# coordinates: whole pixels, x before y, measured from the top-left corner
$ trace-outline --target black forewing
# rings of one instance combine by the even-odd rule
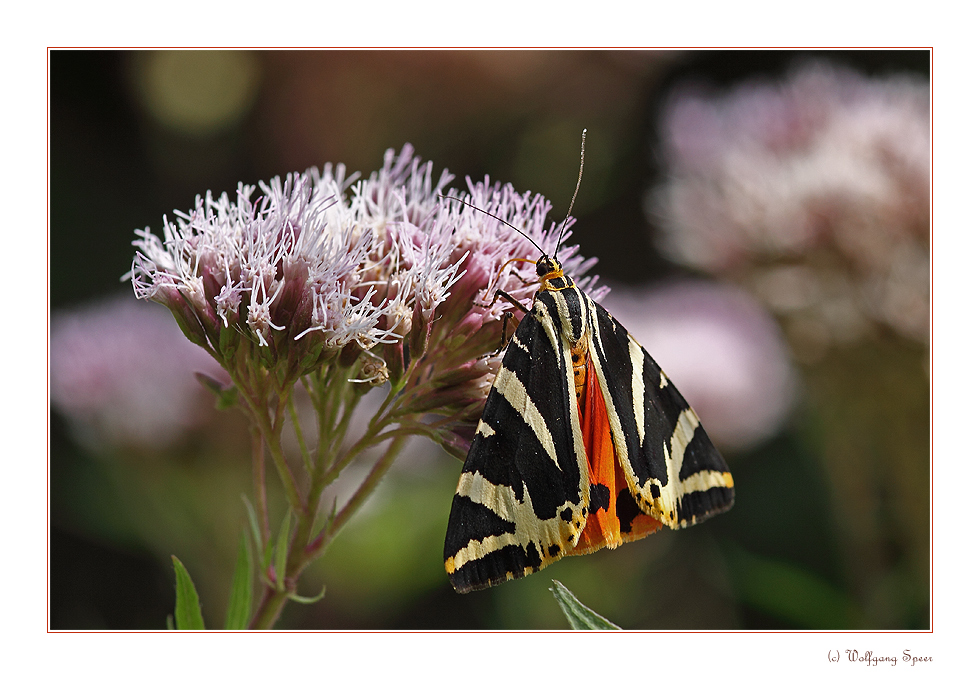
[[[584,503],[580,496],[581,472],[577,463],[570,411],[576,406],[568,385],[569,357],[561,348],[558,313],[550,293],[537,293],[533,310],[524,316],[505,352],[499,373],[489,393],[482,421],[461,472],[477,473],[493,485],[509,488],[522,508],[498,508],[499,512],[513,516],[501,516],[483,504],[456,494],[452,504],[444,554],[447,560],[472,541],[513,533],[522,545],[509,545],[459,566],[450,577],[457,590],[463,591],[495,584],[508,578],[523,576],[527,567],[536,570],[555,548],[550,545],[537,546],[528,539],[529,527],[521,527],[522,512],[526,514],[529,503],[535,518],[548,521],[557,517],[563,505]],[[557,464],[548,452],[541,438],[545,434],[552,439]],[[535,409],[542,419],[536,425],[531,414]],[[510,372],[517,381],[504,379],[504,372]],[[515,381],[527,396],[519,395]]]
[[[672,382],[662,376],[661,368],[644,349],[635,342],[624,327],[599,305],[593,302],[596,340],[593,344],[593,359],[598,362],[605,377],[614,411],[623,431],[628,459],[641,488],[651,479],[658,482],[649,488],[656,499],[660,488],[679,489],[685,480],[705,471],[728,472],[728,467],[699,422],[684,450],[671,452],[671,460],[665,456],[665,442],[669,452],[672,438],[681,414],[691,408]],[[693,523],[729,508],[734,501],[734,490],[729,486],[696,491],[680,494],[670,502],[676,513],[675,517],[666,517],[666,525],[675,526]],[[641,415],[644,433],[641,437],[634,405],[638,399],[642,401]],[[641,370],[642,396],[635,393],[634,374]],[[631,344],[642,353],[641,365],[637,365],[630,353]]]

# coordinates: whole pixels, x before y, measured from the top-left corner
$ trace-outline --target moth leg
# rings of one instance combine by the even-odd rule
[[[510,310],[503,313],[503,322],[501,330],[501,337],[498,349],[486,356],[495,356],[501,352],[505,347],[508,341],[507,334],[507,327],[510,320],[514,318],[514,314]]]
[[[507,341],[507,327],[510,320],[514,318],[514,313],[508,310],[503,313],[503,319],[500,344],[496,350],[480,358],[486,358],[497,355],[506,347]],[[527,308],[511,295],[503,290],[497,289],[490,304],[491,306],[500,297],[504,298],[516,307],[520,309],[526,314],[528,313]]]
[[[500,289],[497,289],[491,301],[491,305],[496,302],[497,299],[502,297],[521,310],[526,314],[530,311],[526,307],[510,294]]]
[[[479,303],[475,303],[475,306],[489,309],[496,302],[498,298],[503,298],[509,301],[513,305],[522,310],[525,314],[528,313],[527,308],[511,295],[502,290],[497,289],[490,302],[485,304]]]
[[[510,274],[515,277],[519,280],[526,285],[530,285],[538,283],[537,277],[533,277],[530,281],[524,278],[519,271],[514,271]]]

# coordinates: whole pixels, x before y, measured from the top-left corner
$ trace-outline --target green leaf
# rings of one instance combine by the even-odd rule
[[[275,566],[276,584],[277,590],[282,591],[284,588],[284,578],[288,553],[288,546],[291,514],[287,510],[278,537],[275,555]]]
[[[176,556],[172,556],[176,575],[176,596],[175,617],[178,630],[201,630],[205,628],[198,595],[190,576],[185,567]]]
[[[572,628],[576,630],[620,630],[622,629],[584,605],[562,584],[558,580],[553,580],[554,587],[550,589]]]
[[[247,532],[243,531],[241,536],[238,554],[233,579],[230,599],[226,615],[225,630],[242,630],[247,628],[251,612],[252,598],[252,581],[253,561]]]
[[[237,387],[233,386],[222,391],[217,400],[216,405],[217,410],[227,410],[237,405],[238,401],[238,392]]]
[[[268,573],[270,565],[272,564],[273,552],[274,547],[271,541],[266,546],[262,558],[262,568],[260,572],[260,579],[271,587],[275,586],[268,580]]]
[[[320,593],[315,596],[302,596],[294,593],[287,595],[288,599],[295,601],[302,604],[312,604],[323,598],[325,594],[325,584],[321,589]]]
[[[261,552],[263,548],[261,534],[256,512],[244,492],[241,497],[246,507],[250,528],[256,549]],[[268,561],[263,561],[262,567],[263,571],[268,565]]]
[[[199,383],[209,390],[217,397],[216,406],[217,410],[226,410],[236,405],[238,398],[238,391],[236,386],[232,385],[227,387],[215,379],[205,374],[199,372],[195,372],[195,376]]]

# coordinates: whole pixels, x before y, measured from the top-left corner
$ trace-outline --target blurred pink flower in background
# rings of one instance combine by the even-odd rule
[[[864,336],[875,322],[923,343],[929,332],[929,245],[931,156],[929,83],[909,77],[867,78],[850,71],[812,63],[794,72],[781,84],[755,82],[742,85],[721,96],[688,88],[676,90],[662,120],[663,159],[668,179],[649,194],[648,213],[661,230],[659,237],[665,252],[675,260],[744,285],[789,322],[787,332],[812,350],[801,358],[817,358],[831,342],[848,342]]]
[[[194,374],[200,372],[227,382],[227,375],[203,349],[188,342],[168,311],[160,306],[141,303],[128,294],[123,297],[103,301],[73,310],[54,313],[51,323],[50,354],[50,391],[52,404],[69,420],[76,436],[93,451],[101,452],[107,448],[129,448],[147,451],[161,451],[178,443],[191,429],[208,421],[214,414],[214,396],[199,383]]]
[[[712,440],[727,451],[749,448],[760,443],[777,432],[789,413],[794,402],[796,382],[788,351],[778,326],[765,310],[749,295],[732,286],[701,282],[688,282],[653,288],[631,290],[621,287],[610,291],[603,304],[633,335],[668,375],[698,414]]]

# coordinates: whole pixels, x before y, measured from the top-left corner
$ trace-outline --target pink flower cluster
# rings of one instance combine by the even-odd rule
[[[929,84],[909,77],[869,78],[828,65],[812,64],[796,71],[783,83],[754,82],[741,85],[727,94],[719,95],[688,89],[676,91],[661,123],[668,180],[650,193],[649,212],[664,250],[676,260],[748,286],[775,311],[828,340],[846,341],[861,336],[874,323],[883,324],[906,336],[923,341],[928,337],[930,182],[931,161]]]
[[[136,297],[158,301],[170,308],[184,333],[214,356],[233,376],[250,365],[262,365],[285,385],[318,368],[359,365],[356,381],[374,385],[400,381],[412,365],[412,382],[426,382],[426,396],[415,401],[419,412],[454,411],[464,423],[475,423],[499,357],[485,357],[500,344],[500,317],[509,304],[492,298],[498,287],[527,302],[538,287],[533,262],[511,262],[515,258],[537,259],[540,248],[559,257],[568,273],[589,291],[595,281],[579,276],[591,266],[572,246],[558,245],[558,230],[545,220],[551,206],[542,196],[517,193],[512,186],[467,180],[468,193],[446,189],[453,177],[445,170],[435,181],[431,163],[422,163],[407,144],[398,155],[389,150],[381,169],[366,179],[347,178],[342,164],[295,174],[255,186],[240,185],[236,196],[198,197],[194,210],[164,221],[164,239],[141,229],[131,274]]]

